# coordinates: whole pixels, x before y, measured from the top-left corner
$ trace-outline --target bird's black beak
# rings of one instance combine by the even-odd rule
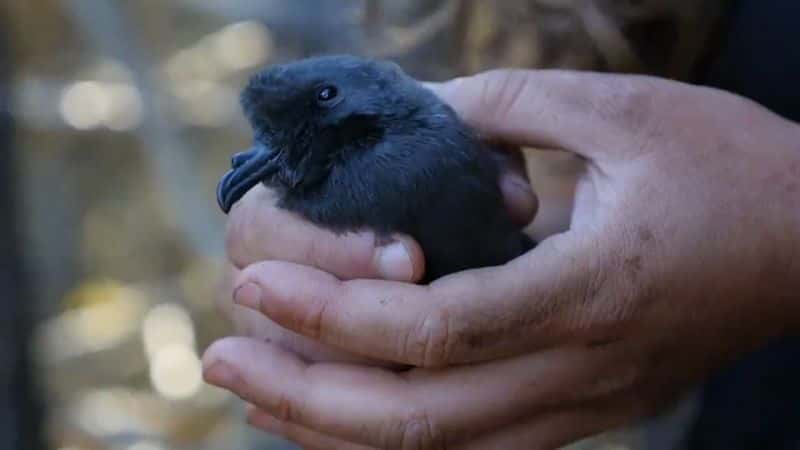
[[[247,151],[235,154],[231,160],[232,169],[223,176],[217,187],[217,200],[220,207],[225,214],[229,213],[233,205],[239,200],[255,185],[269,177],[277,171],[277,167],[274,163],[275,152],[270,151],[267,147],[258,145]]]

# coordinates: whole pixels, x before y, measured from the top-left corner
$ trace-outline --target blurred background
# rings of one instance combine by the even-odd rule
[[[239,401],[202,383],[198,356],[212,340],[230,331],[212,306],[223,255],[224,218],[215,203],[214,188],[232,153],[247,147],[250,136],[236,99],[247,78],[263,65],[316,54],[342,52],[393,59],[418,78],[437,80],[496,67],[551,67],[654,74],[691,81],[714,45],[722,0],[504,0],[419,0],[397,1],[363,0],[1,0],[0,17],[0,207],[3,212],[0,288],[5,313],[0,318],[0,447],[4,449],[107,450],[290,449],[284,442],[246,428]],[[541,236],[566,227],[566,211],[553,205],[571,195],[571,180],[580,163],[566,154],[529,152],[529,168],[543,208],[531,230]],[[637,434],[630,430],[580,444],[576,448],[638,448]]]

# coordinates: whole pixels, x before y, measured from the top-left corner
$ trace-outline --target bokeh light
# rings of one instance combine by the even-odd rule
[[[39,330],[39,336],[42,342],[40,349],[43,360],[49,364],[86,354],[112,348],[136,332],[137,325],[145,310],[146,299],[144,294],[132,287],[110,280],[91,280],[81,285],[65,297],[64,304],[72,307],[72,309],[53,319],[42,324]]]
[[[193,350],[183,345],[170,345],[157,350],[150,361],[150,375],[152,384],[158,393],[170,399],[183,399],[188,398],[198,393],[203,385],[200,359]]]
[[[175,86],[174,92],[178,101],[177,106],[180,118],[184,122],[190,125],[203,126],[221,126],[231,121],[238,110],[238,93],[232,88],[221,83],[207,80],[185,80]]]
[[[167,450],[167,448],[160,444],[155,442],[149,441],[140,441],[128,447],[127,450]]]
[[[136,400],[123,390],[98,389],[86,393],[75,406],[74,416],[83,428],[95,435],[104,436],[117,435],[123,433],[134,433],[145,434],[152,431],[152,427],[137,414],[135,410],[126,405]]]
[[[168,59],[164,65],[164,70],[171,81],[177,85],[186,80],[219,80],[238,71],[257,66],[266,62],[273,50],[273,41],[268,29],[260,23],[251,21],[243,21],[226,26],[215,32],[205,36],[194,44],[178,51]]]
[[[61,113],[65,121],[70,125],[78,129],[84,130],[99,127],[107,118],[111,108],[111,94],[101,83],[90,81],[80,81],[69,86],[63,91],[60,107]]]
[[[177,304],[163,304],[155,307],[148,312],[142,324],[142,335],[145,351],[148,357],[150,380],[155,390],[162,396],[172,399],[186,399],[198,393],[203,385],[200,360],[195,348],[195,336],[192,320],[187,310]]]
[[[190,315],[186,309],[178,305],[172,304],[162,304],[154,307],[147,313],[142,324],[142,337],[147,355],[151,359],[155,357],[156,353],[166,347],[175,346],[180,346],[190,349],[195,349],[195,338],[193,326]]]
[[[109,83],[94,81],[78,81],[71,84],[64,89],[60,101],[60,113],[67,124],[79,130],[87,130],[104,126],[110,129],[119,131],[130,130],[138,127],[142,119],[142,104],[139,92],[132,85],[120,83]]]
[[[272,51],[273,43],[268,29],[260,23],[252,21],[245,21],[226,26],[211,37],[211,44],[214,51],[213,56],[230,70],[236,71],[254,67],[265,62]]]

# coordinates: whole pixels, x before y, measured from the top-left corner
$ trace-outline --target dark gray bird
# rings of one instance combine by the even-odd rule
[[[216,195],[224,213],[259,181],[278,192],[279,207],[289,210],[320,226],[338,232],[373,230],[379,238],[387,238],[393,231],[410,235],[420,243],[426,258],[425,282],[459,270],[504,264],[535,246],[532,240],[520,231],[505,208],[498,182],[500,170],[496,160],[474,132],[460,120],[454,111],[434,94],[404,72],[394,63],[347,56],[322,56],[270,67],[255,75],[241,94],[241,105],[254,130],[254,147],[232,157],[232,169],[220,181]]]

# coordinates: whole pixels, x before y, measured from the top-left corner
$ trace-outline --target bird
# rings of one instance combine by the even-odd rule
[[[217,202],[226,215],[248,190],[260,183],[277,192],[277,206],[338,234],[368,230],[375,233],[377,242],[388,243],[395,232],[414,237],[425,254],[425,273],[420,281],[425,284],[449,274],[468,269],[502,265],[534,248],[536,243],[520,229],[505,206],[499,184],[501,170],[487,143],[447,104],[393,61],[345,55],[322,55],[266,66],[250,78],[240,95],[240,106],[253,131],[253,146],[248,150],[231,156],[231,169],[221,177],[217,187]]]

